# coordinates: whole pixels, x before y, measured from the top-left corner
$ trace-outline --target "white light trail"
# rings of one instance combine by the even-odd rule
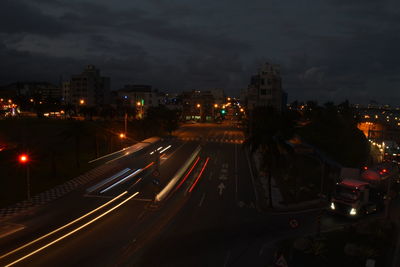
[[[119,184],[125,181],[130,178],[134,177],[137,174],[143,170],[141,169],[139,169],[135,171],[131,174],[122,179],[111,185],[99,192],[102,193],[103,193],[109,190]]]

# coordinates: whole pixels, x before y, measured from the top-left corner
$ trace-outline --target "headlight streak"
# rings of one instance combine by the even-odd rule
[[[86,190],[88,192],[92,192],[96,190],[104,185],[109,182],[123,175],[132,169],[128,168],[125,168],[125,169],[110,177],[98,183],[91,187]]]
[[[100,191],[100,195],[101,194],[108,191],[109,190],[121,183],[135,176],[143,170],[141,169],[139,169],[135,171],[131,174],[130,174],[122,179],[118,181],[104,189]]]
[[[171,145],[168,146],[160,151],[158,152],[161,154],[173,146]]]
[[[42,236],[36,239],[5,254],[0,256],[0,259],[4,258],[16,252],[33,244],[63,229],[83,219],[97,211],[103,208],[120,198],[124,195],[128,193],[127,190],[119,195],[102,205],[95,209],[76,219]]]
[[[4,266],[7,267],[11,266],[37,253],[54,244],[62,240],[80,230],[91,224],[119,207],[124,204],[131,199],[136,196],[140,192],[137,192],[132,195],[117,205],[100,215],[86,223],[79,227],[62,236],[51,242],[43,246],[24,256]],[[126,193],[128,192],[123,192]]]

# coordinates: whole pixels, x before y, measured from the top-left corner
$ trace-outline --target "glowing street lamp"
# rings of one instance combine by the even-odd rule
[[[85,100],[84,99],[80,99],[79,103],[81,104],[79,105],[84,105],[85,104]]]
[[[137,106],[141,106],[141,102],[139,100],[136,104]]]
[[[125,133],[121,133],[120,132],[119,137],[122,139],[126,138],[126,134]]]
[[[199,108],[202,106],[199,104],[197,104],[196,107]]]
[[[30,200],[30,177],[29,166],[29,162],[30,160],[28,155],[24,153],[20,155],[19,155],[18,159],[19,163],[20,163],[26,166],[26,175],[27,193],[27,199]]]
[[[24,164],[28,163],[29,159],[28,155],[26,154],[21,154],[18,159],[20,163]]]
[[[214,108],[218,108],[218,104],[214,104]]]

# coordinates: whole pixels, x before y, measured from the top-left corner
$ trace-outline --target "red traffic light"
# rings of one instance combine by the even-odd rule
[[[22,163],[26,163],[30,160],[29,159],[28,155],[24,154],[21,154],[18,159],[19,159],[19,162]]]

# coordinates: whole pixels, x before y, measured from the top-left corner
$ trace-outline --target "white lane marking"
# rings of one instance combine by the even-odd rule
[[[231,252],[229,251],[228,251],[226,256],[225,259],[224,263],[224,267],[228,266],[228,262],[230,257]]]
[[[221,182],[218,186],[219,192],[220,197],[223,193],[223,190],[226,188],[223,182]]]
[[[250,172],[251,176],[251,179],[252,183],[255,196],[256,200],[256,207],[257,211],[259,211],[258,204],[258,196],[257,191],[255,187],[254,177],[250,161],[248,154],[248,151],[245,151],[245,153],[246,157]]]
[[[219,180],[228,180],[228,177],[224,174],[223,174],[219,176]]]
[[[200,207],[201,207],[204,201],[206,195],[207,194],[203,193],[202,197],[198,205]]]

